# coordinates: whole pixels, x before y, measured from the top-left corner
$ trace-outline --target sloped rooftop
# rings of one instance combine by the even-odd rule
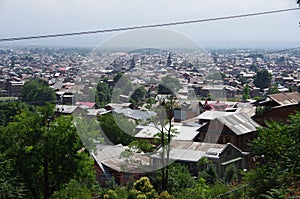
[[[300,93],[298,92],[293,92],[289,93],[285,93],[269,94],[271,95],[267,96],[276,102],[281,105],[285,105],[296,104],[300,102]]]
[[[231,115],[224,116],[216,118],[215,121],[221,122],[222,124],[226,126],[234,132],[235,134],[240,135],[255,131],[261,126],[244,113],[240,113],[242,112],[238,113],[235,113]]]

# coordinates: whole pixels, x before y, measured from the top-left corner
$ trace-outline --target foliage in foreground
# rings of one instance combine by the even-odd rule
[[[184,166],[176,164],[172,164],[170,167],[170,175],[168,183],[168,190],[163,191],[161,183],[161,173],[158,171],[148,178],[149,177],[141,177],[140,179],[133,183],[133,186],[122,186],[112,187],[105,190],[100,197],[110,199],[110,198],[121,199],[132,199],[143,198],[148,199],[152,198],[161,199],[170,199],[201,198],[206,199],[213,198],[218,195],[226,192],[230,187],[222,182],[220,181],[213,184],[208,185],[205,180],[206,179],[200,178],[196,179],[191,176],[187,168]]]
[[[32,112],[28,109],[23,109],[16,113],[13,119],[4,126],[0,127],[1,132],[0,137],[0,165],[3,169],[0,178],[1,193],[0,198],[15,198],[23,196],[26,198],[49,198],[54,192],[59,191],[62,187],[73,179],[79,182],[84,183],[87,187],[91,187],[95,179],[93,166],[93,162],[82,148],[82,144],[79,138],[75,128],[72,122],[72,118],[67,116],[55,117],[53,114],[54,106],[48,105],[43,107],[36,107]],[[10,194],[5,189],[14,191]]]
[[[289,117],[289,124],[283,124],[275,122],[268,122],[268,127],[258,130],[258,138],[252,142],[253,152],[257,160],[256,169],[249,171],[246,175],[246,179],[250,185],[250,191],[251,195],[256,197],[264,195],[264,196],[279,193],[290,193],[294,191],[289,189],[300,180],[300,155],[299,157],[300,149],[300,113],[297,113]]]

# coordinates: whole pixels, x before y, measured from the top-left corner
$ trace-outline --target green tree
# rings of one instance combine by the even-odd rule
[[[291,190],[287,189],[284,187],[277,189],[272,189],[265,194],[261,194],[262,198],[269,199],[286,199],[288,194],[292,193],[291,192]]]
[[[154,136],[157,143],[160,147],[160,152],[161,164],[162,170],[161,168],[162,182],[162,190],[164,191],[168,190],[169,167],[170,163],[170,150],[171,152],[170,144],[172,139],[178,132],[173,127],[172,121],[174,114],[174,109],[176,108],[177,104],[177,100],[172,94],[170,97],[164,98],[159,100],[160,107],[154,111],[158,112],[156,116],[152,118],[152,122],[153,122],[158,131],[158,133]]]
[[[101,81],[97,84],[96,95],[95,100],[97,105],[99,106],[97,107],[103,107],[109,103],[110,103],[111,99],[111,92],[109,86],[106,82]]]
[[[276,83],[271,85],[270,84],[269,90],[269,94],[274,94],[279,93],[278,85]]]
[[[243,93],[243,98],[242,96],[243,101],[245,101],[249,99],[250,99],[250,90],[248,85],[247,84],[244,88]]]
[[[209,163],[206,169],[202,171],[199,172],[199,177],[205,179],[206,183],[210,185],[215,184],[217,181],[218,183],[218,177],[217,172],[215,166],[211,163]]]
[[[256,65],[254,64],[253,63],[250,67],[250,71],[251,70],[256,73],[258,72],[258,69]]]
[[[139,87],[135,89],[133,93],[130,97],[131,97],[131,101],[135,103],[133,104],[139,104],[137,103],[144,99],[145,96],[147,92],[145,88],[143,87],[145,86],[139,86]]]
[[[0,198],[24,198],[26,189],[21,181],[20,177],[15,171],[14,167],[15,163],[14,160],[10,159],[5,159],[4,155],[0,153]]]
[[[16,58],[14,55],[12,58],[11,56],[11,62],[10,67],[12,70],[15,66],[15,62]]]
[[[139,198],[150,199],[154,198],[158,195],[157,194],[155,190],[148,177],[141,177],[140,179],[133,183],[133,189],[129,191],[129,199],[141,199]]]
[[[122,75],[121,78],[118,72],[118,75],[114,78],[114,82],[115,86],[114,89],[116,89],[116,88],[120,90],[121,94],[128,95],[129,95],[132,90],[133,90],[133,85],[132,87],[131,81],[128,75]]]
[[[211,196],[210,198],[209,188],[208,184],[207,186],[204,179],[203,178],[199,178],[196,185],[194,187],[188,188],[180,192],[179,195],[176,196],[176,198],[181,199],[192,198],[196,198],[203,199],[212,198]]]
[[[158,93],[161,94],[176,94],[179,90],[181,87],[180,81],[176,78],[171,76],[172,75],[167,75],[163,77],[159,83],[158,88]]]
[[[262,70],[257,72],[257,73],[254,77],[254,85],[262,90],[265,88],[268,88],[270,84],[272,79],[272,75],[265,69]]]
[[[135,125],[134,123],[129,121],[128,119],[121,115],[117,115],[108,114],[101,116],[98,118],[99,124],[103,132],[105,137],[111,142],[114,144],[118,144],[129,145],[134,139],[135,129]],[[125,133],[119,126],[118,124],[119,122],[120,126],[125,127],[127,128]],[[133,133],[130,135],[126,133],[128,133]],[[118,123],[115,121],[118,120]]]
[[[299,150],[300,152],[300,130],[300,114],[296,113],[295,115],[290,116],[288,125],[275,122],[268,122],[266,128],[259,129],[257,137],[251,144],[253,148],[253,153],[257,159],[256,168],[257,169],[247,172],[246,177],[250,185],[252,195],[257,196],[265,194],[272,189],[276,189],[284,187],[286,188],[294,182],[299,181],[300,163]]]
[[[117,193],[113,190],[109,190],[104,196],[104,199],[118,199],[118,197]]]
[[[92,194],[93,194],[88,186],[77,181],[72,179],[66,184],[58,191],[54,192],[52,196],[51,194],[51,199],[72,198],[73,199],[92,199]]]
[[[242,85],[247,83],[247,79],[244,77],[242,76],[244,75],[238,74],[236,77],[236,79],[240,82],[241,82]]]
[[[155,149],[149,140],[144,140],[136,139],[132,141],[129,145],[129,147],[134,148],[132,149],[136,149],[140,152],[144,152],[146,153],[150,152],[153,152],[154,148]]]
[[[26,110],[32,109],[30,110],[34,109],[33,107],[28,105],[28,104],[21,102],[0,102],[0,125],[5,126],[10,122],[14,120],[14,116],[18,114],[21,110],[28,109]]]
[[[82,112],[81,115],[73,115],[73,120],[75,124],[77,132],[80,137],[81,140],[84,145],[85,149],[86,148],[90,151],[95,150],[96,144],[97,143],[103,143],[104,141],[104,139],[101,133],[100,127],[96,117],[88,118],[85,111]]]
[[[115,84],[122,78],[123,74],[124,73],[118,72],[113,78],[113,80]]]
[[[172,164],[169,169],[170,175],[169,174],[168,185],[168,191],[173,194],[176,195],[177,195],[182,191],[185,189],[194,187],[195,186],[197,182],[193,177],[186,166],[181,165],[177,164]]]
[[[230,183],[237,180],[237,169],[234,164],[230,164],[227,168],[226,166],[224,177],[225,184],[226,183]]]
[[[39,79],[31,79],[27,81],[26,81],[23,87],[21,92],[21,96],[20,96],[22,101],[33,105],[44,105],[48,103],[55,103],[56,101],[56,95],[53,89],[49,87],[48,83],[46,81]]]
[[[174,199],[175,197],[174,196],[169,194],[167,191],[164,191],[160,193],[158,197],[158,199]]]
[[[46,106],[37,108],[37,110],[33,112],[25,110],[20,113],[13,122],[8,123],[7,127],[3,127],[0,136],[0,151],[3,151],[7,159],[13,159],[15,162],[14,169],[19,175],[27,190],[27,198],[49,198],[54,192],[59,190],[63,184],[67,183],[71,178],[85,179],[90,175],[83,172],[79,172],[84,161],[90,160],[86,155],[86,151],[81,151],[82,145],[72,122],[72,118],[67,116],[62,116],[58,118],[53,118],[53,106],[48,105]],[[91,169],[93,168],[90,163]],[[92,171],[87,169],[86,171]]]

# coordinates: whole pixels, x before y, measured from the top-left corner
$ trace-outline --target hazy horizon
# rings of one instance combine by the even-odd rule
[[[138,26],[144,25],[204,19],[284,9],[298,7],[295,0],[253,0],[249,1],[223,0],[188,0],[184,1],[176,0],[167,0],[163,1],[155,0],[151,1],[139,0],[113,0],[109,1],[99,0],[28,0],[24,1],[16,0],[0,0],[0,27],[1,25],[0,39],[14,37],[86,31]],[[218,21],[163,27],[164,29],[178,32],[195,41],[205,48],[245,48],[250,47],[258,48],[262,47],[273,48],[280,48],[300,46],[299,27],[300,11],[296,11]],[[1,42],[0,46],[56,46],[79,47],[95,47],[108,39],[124,33],[126,31],[77,36],[7,42]]]

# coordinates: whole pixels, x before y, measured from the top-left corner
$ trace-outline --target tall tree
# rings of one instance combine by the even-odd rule
[[[133,141],[135,132],[135,125],[134,123],[129,121],[128,119],[121,115],[117,115],[108,114],[101,116],[98,118],[99,124],[104,135],[108,140],[105,140],[111,142],[114,144],[119,144],[128,145]],[[125,127],[128,129],[122,129],[119,127]]]
[[[154,188],[149,179],[150,178],[145,177],[141,177],[140,179],[135,182],[134,182],[132,191],[130,189],[129,198],[143,198],[147,199],[156,198],[157,194]]]
[[[247,85],[244,87],[242,99],[245,101],[246,100],[250,98],[250,90],[248,85]]]
[[[24,184],[22,184],[20,177],[15,171],[14,167],[15,163],[14,160],[10,159],[6,159],[3,154],[0,153],[0,174],[1,172],[0,179],[0,198],[24,198],[26,189],[25,190]]]
[[[96,101],[96,103],[99,107],[103,107],[109,103],[110,103],[111,99],[111,92],[109,86],[106,82],[100,81],[97,85],[95,101]]]
[[[167,75],[163,77],[159,83],[158,88],[158,93],[161,94],[176,94],[179,90],[181,87],[180,81],[176,78],[171,76],[172,75]]]
[[[256,169],[250,172],[246,175],[250,185],[252,193],[255,197],[261,194],[265,194],[272,189],[278,189],[283,187],[287,189],[291,184],[300,180],[299,174],[300,172],[300,158],[299,154],[300,150],[300,113],[296,113],[295,115],[289,117],[289,125],[282,124],[275,122],[268,122],[268,127],[259,130],[257,137],[252,143],[253,151],[256,161]]]
[[[279,93],[279,89],[277,84],[276,83],[271,85],[270,84],[269,90],[269,94],[274,94]]]
[[[119,72],[115,78],[114,76],[114,81],[115,85],[114,89],[116,89],[120,90],[121,94],[128,95],[129,95],[132,90],[133,90],[132,88],[132,84],[130,79],[128,75],[120,73]],[[123,75],[120,75],[121,74]]]
[[[0,125],[5,126],[10,122],[14,120],[14,116],[16,116],[21,110],[28,109],[33,109],[34,107],[22,102],[15,102],[11,101],[13,102],[0,102]]]
[[[15,160],[14,168],[17,174],[18,172],[28,192],[26,197],[31,198],[43,198],[47,199],[56,191],[60,189],[63,184],[67,183],[70,179],[75,178],[83,161],[87,161],[85,152],[80,152],[82,145],[74,127],[71,117],[62,116],[58,118],[53,118],[53,106],[48,105],[43,107],[39,107],[35,112],[24,110],[16,117],[15,121],[11,122],[5,127],[3,127],[0,137],[0,150],[4,153],[6,158]]]
[[[27,81],[26,81],[22,89],[20,98],[21,96],[22,101],[33,105],[44,105],[48,103],[55,103],[56,101],[56,95],[53,89],[49,87],[48,83],[46,81],[39,79],[31,79]]]
[[[268,88],[270,84],[272,79],[272,75],[265,69],[262,70],[257,72],[257,73],[254,77],[254,82],[255,86],[256,86],[262,90],[265,88]]]
[[[154,136],[158,139],[157,144],[161,147],[160,151],[161,163],[162,184],[162,188],[165,192],[168,188],[169,169],[170,161],[170,150],[171,152],[170,144],[172,139],[177,132],[176,131],[173,127],[172,121],[174,114],[174,110],[177,104],[177,100],[172,94],[170,97],[162,99],[159,100],[160,107],[159,108],[155,110],[158,114],[151,120],[154,124],[158,131],[158,133]]]
[[[145,86],[139,86],[138,88],[134,90],[133,94],[131,96],[131,100],[136,104],[137,104],[142,100],[143,100],[147,92],[145,88],[143,87]]]

